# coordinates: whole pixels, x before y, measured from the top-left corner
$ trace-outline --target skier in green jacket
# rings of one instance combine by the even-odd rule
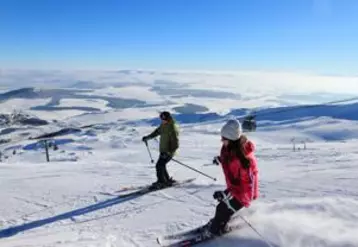
[[[154,187],[159,188],[170,186],[175,182],[169,175],[166,168],[167,163],[171,160],[179,146],[179,142],[178,135],[179,135],[178,128],[176,122],[173,118],[169,112],[165,111],[160,113],[161,124],[152,133],[144,137],[141,139],[145,142],[160,135],[160,139],[159,150],[160,154],[156,166],[157,181],[153,185]]]

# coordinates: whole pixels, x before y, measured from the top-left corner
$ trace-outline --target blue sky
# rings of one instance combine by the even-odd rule
[[[358,0],[119,0],[115,1],[105,0],[0,0],[0,68],[91,68],[109,69],[118,68],[222,70],[296,70],[349,75],[358,73]]]

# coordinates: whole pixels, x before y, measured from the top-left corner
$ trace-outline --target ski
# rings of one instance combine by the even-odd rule
[[[152,185],[144,185],[133,189],[134,191],[125,194],[121,193],[124,191],[114,192],[113,193],[107,192],[98,192],[103,195],[114,196],[121,198],[129,197],[130,196],[139,195],[143,194],[160,190],[173,187],[179,186],[183,184],[189,183],[195,180],[195,178],[191,178],[189,179],[178,181],[174,183],[170,186],[168,186],[161,188],[153,188]]]
[[[193,235],[201,233],[206,226],[206,224],[204,225],[202,225],[193,229],[189,229],[189,230],[177,233],[167,235],[159,237],[163,240],[170,240],[181,239],[186,236]],[[230,223],[231,222],[233,222],[240,217],[238,216],[240,215],[236,214],[231,217],[230,221],[228,224],[232,224],[234,223]]]
[[[166,239],[162,237],[158,237],[157,240],[158,244],[163,247],[185,247],[192,246],[215,239],[219,238],[235,230],[241,229],[244,226],[242,222],[238,223],[236,223],[229,226],[223,234],[219,236],[211,235],[206,235],[203,231],[199,232],[195,232],[197,231],[197,229],[192,232],[192,234],[182,235],[180,240],[179,241],[175,241],[175,239]],[[201,229],[205,228],[205,226],[200,226]]]
[[[102,191],[98,192],[99,194],[111,196],[115,196],[120,194],[124,192],[140,190],[145,188],[149,186],[147,185],[139,185],[137,186],[131,186],[123,187],[115,191],[111,192],[104,192]]]
[[[119,189],[113,192],[116,193],[121,193],[132,190],[137,190],[142,189],[148,186],[149,185],[140,185],[136,186],[132,186],[122,187]]]

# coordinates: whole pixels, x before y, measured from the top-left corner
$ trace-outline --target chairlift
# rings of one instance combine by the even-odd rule
[[[257,124],[256,123],[255,117],[257,117],[253,114],[251,114],[247,116],[243,119],[242,126],[243,130],[248,132],[252,132],[256,131]]]

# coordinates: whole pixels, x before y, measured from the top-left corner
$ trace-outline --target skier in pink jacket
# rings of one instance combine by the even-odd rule
[[[243,207],[249,207],[252,200],[257,199],[259,195],[258,184],[258,178],[259,180],[257,162],[254,153],[255,148],[254,144],[241,134],[241,124],[236,120],[230,120],[221,128],[221,136],[223,144],[221,150],[220,156],[214,158],[214,163],[218,164],[221,163],[226,182],[226,189],[223,191],[216,191],[212,196],[219,201],[214,218],[209,223],[209,227],[208,228],[211,234],[218,235],[222,234],[225,230],[225,228],[232,215]]]

